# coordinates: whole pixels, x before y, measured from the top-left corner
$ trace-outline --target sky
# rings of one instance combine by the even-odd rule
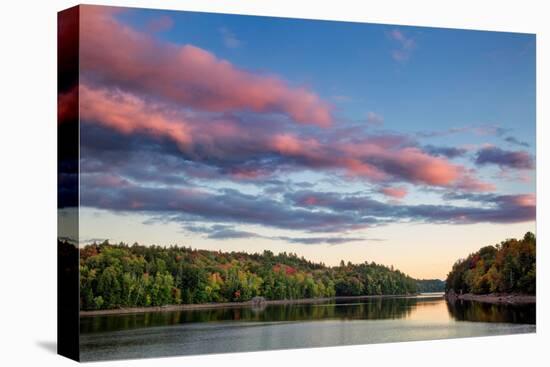
[[[535,230],[535,35],[525,34],[183,12],[89,6],[80,6],[80,83],[60,95],[61,107],[78,96],[80,123],[80,243],[103,241],[165,245],[175,244],[210,250],[261,252],[294,252],[309,259],[336,266],[342,260],[357,263],[368,261],[391,265],[417,278],[444,278],[455,261],[482,247]]]

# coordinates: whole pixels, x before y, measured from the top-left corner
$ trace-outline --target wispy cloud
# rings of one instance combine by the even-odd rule
[[[502,168],[529,169],[534,169],[534,159],[527,151],[512,151],[504,150],[500,148],[492,146],[481,148],[477,153],[475,163],[479,165],[487,165],[491,164],[500,166]]]
[[[174,24],[174,22],[172,18],[168,16],[162,16],[151,19],[148,23],[147,22],[146,29],[147,31],[152,33],[163,32],[168,30],[172,28]]]
[[[397,29],[392,29],[388,34],[391,40],[395,41],[399,47],[392,50],[391,53],[392,57],[395,61],[402,62],[406,61],[410,58],[411,54],[416,47],[416,41],[411,37],[407,35],[401,30]]]
[[[383,116],[372,111],[370,111],[367,113],[366,122],[372,125],[382,125],[384,121],[384,120]]]
[[[353,242],[372,241],[383,241],[383,239],[373,238],[334,236],[298,237],[284,236],[268,236],[248,231],[244,231],[235,229],[236,226],[215,224],[216,225],[206,226],[185,225],[184,229],[191,232],[205,234],[207,239],[225,240],[251,238],[257,238],[269,240],[280,241],[297,244],[310,245],[318,245],[322,244],[337,245]]]
[[[482,125],[474,125],[459,127],[454,127],[442,130],[432,130],[420,131],[415,134],[419,137],[424,138],[441,137],[448,136],[456,134],[465,133],[470,133],[479,136],[492,136],[501,137],[505,134],[510,132],[510,129],[504,128],[498,125],[492,124],[486,124]]]
[[[240,47],[243,45],[243,41],[238,38],[230,29],[223,27],[219,29],[219,31],[222,37],[222,40],[226,48],[235,49]]]
[[[456,158],[465,155],[468,151],[466,148],[456,147],[440,146],[428,145],[423,148],[431,154],[437,156],[443,156],[449,158]]]
[[[506,136],[508,137],[504,138],[505,141],[511,144],[520,146],[525,147],[529,147],[530,145],[529,143],[522,141],[521,141],[516,138],[512,136]]]

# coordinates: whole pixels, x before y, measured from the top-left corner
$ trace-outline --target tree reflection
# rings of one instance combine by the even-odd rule
[[[313,321],[318,320],[339,319],[343,320],[392,319],[404,318],[410,315],[417,304],[418,300],[414,298],[383,298],[377,299],[341,301],[337,303],[330,301],[314,304],[295,304],[269,305],[263,308],[253,307],[233,307],[167,312],[155,312],[124,315],[117,315],[86,317],[81,318],[81,333],[122,330],[135,328],[172,325],[190,323],[234,321],[249,322]]]
[[[81,333],[90,333],[185,324],[223,322],[282,322],[332,320],[366,320],[399,319],[409,318],[414,311],[418,311],[423,306],[433,305],[434,300],[409,297],[389,298],[342,300],[311,304],[292,304],[270,305],[263,307],[232,307],[166,312],[155,312],[120,315],[85,317],[81,318],[80,325]],[[447,302],[447,307],[450,317],[458,321],[501,322],[512,323],[535,323],[535,305],[519,306],[483,304],[478,302],[458,301],[453,303]],[[436,302],[445,302],[439,298]]]
[[[454,320],[461,321],[484,322],[515,323],[536,324],[536,304],[518,305],[496,304],[484,303],[473,301],[457,300],[455,301],[447,301],[447,306],[449,313]]]

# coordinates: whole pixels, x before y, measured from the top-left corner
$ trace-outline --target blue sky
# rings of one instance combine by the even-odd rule
[[[146,28],[153,18],[165,16],[173,19],[173,28],[157,34],[160,39],[176,43],[189,43],[203,48],[243,68],[279,74],[297,84],[306,84],[326,98],[347,97],[344,101],[336,100],[342,116],[358,120],[370,110],[376,110],[385,116],[386,128],[413,132],[419,129],[437,129],[461,126],[465,124],[497,124],[503,127],[516,129],[515,134],[524,140],[534,139],[535,103],[535,35],[527,34],[342,22],[168,11],[147,11],[133,10],[123,17],[131,25]],[[390,36],[393,30],[398,30],[415,43],[405,61],[393,60],[392,52],[401,49],[402,45]],[[233,43],[226,38],[232,38],[237,41]]]

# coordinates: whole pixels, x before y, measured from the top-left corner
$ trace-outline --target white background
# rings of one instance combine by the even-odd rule
[[[1,187],[0,214],[0,366],[66,366],[75,363],[55,354],[56,326],[56,19],[56,12],[77,3],[69,1],[46,0],[37,2],[10,0],[2,2],[1,18],[0,69],[1,102],[0,107],[0,183]],[[544,1],[419,0],[374,2],[341,0],[322,3],[294,0],[204,1],[128,1],[95,1],[99,4],[149,7],[338,20],[537,33],[537,201],[538,273],[537,334],[424,342],[417,342],[329,348],[124,361],[99,363],[93,366],[173,366],[185,364],[191,366],[238,366],[351,365],[476,366],[485,365],[508,366],[532,366],[549,365],[550,332],[549,281],[548,223],[548,156],[548,128],[545,124],[548,118],[550,58],[550,22]]]

